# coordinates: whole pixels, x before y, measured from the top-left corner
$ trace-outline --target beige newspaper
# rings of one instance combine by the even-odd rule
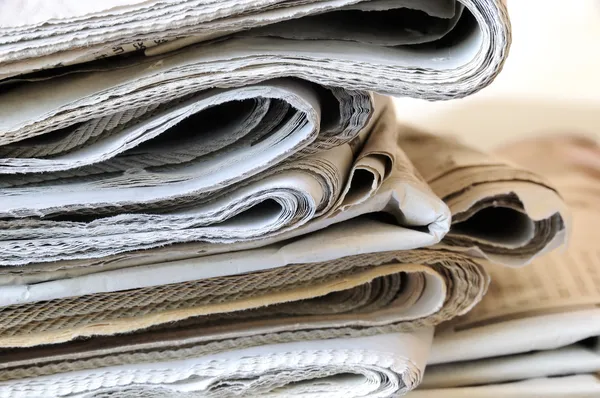
[[[356,237],[367,231],[375,232],[370,237],[381,243],[398,228],[383,220],[355,219],[302,237],[290,242],[258,249],[155,264],[82,276],[61,282],[66,290],[69,286],[87,295],[50,300],[48,294],[56,295],[60,285],[48,282],[30,286],[29,295],[20,297],[26,304],[5,306],[0,309],[3,327],[1,343],[12,348],[0,349],[0,392],[6,396],[25,396],[41,392],[60,395],[86,391],[100,394],[110,389],[115,378],[131,381],[119,385],[119,394],[139,392],[144,387],[127,384],[135,380],[126,375],[150,379],[162,395],[161,375],[168,367],[174,386],[163,386],[168,390],[188,387],[193,390],[228,388],[217,381],[234,377],[229,364],[222,362],[208,374],[205,364],[226,354],[238,361],[254,348],[254,361],[262,363],[260,369],[246,375],[249,380],[268,378],[271,371],[290,375],[285,383],[307,379],[305,385],[311,388],[312,378],[333,377],[316,383],[314,391],[347,390],[349,382],[360,395],[379,392],[384,396],[413,389],[419,383],[430,345],[431,326],[469,311],[483,296],[489,280],[482,267],[464,254],[425,249],[352,255],[359,247]],[[189,378],[214,376],[206,384],[185,386],[185,374],[179,368],[198,362]],[[369,377],[369,388],[361,376],[348,377],[347,372],[363,374],[362,369],[385,372],[380,384],[378,374]],[[262,393],[254,383],[248,383],[248,394]],[[295,392],[294,385],[272,393],[285,394]],[[91,289],[106,289],[107,293],[90,294]],[[301,257],[310,258],[311,263],[297,264]],[[327,352],[316,354],[317,347],[326,347]],[[291,354],[298,362],[289,363]],[[289,367],[277,367],[284,361]],[[95,336],[89,340],[77,337]]]
[[[598,252],[595,232],[600,219],[598,200],[600,193],[597,175],[600,156],[600,151],[594,142],[566,137],[552,137],[531,142],[521,143],[506,150],[504,154],[514,153],[515,160],[546,173],[551,180],[559,187],[572,211],[574,228],[568,249],[554,252],[547,256],[534,260],[532,264],[522,269],[514,269],[495,266],[485,267],[492,279],[489,291],[482,303],[466,316],[439,330],[429,363],[441,363],[498,356],[542,349],[550,349],[568,345],[587,338],[600,335],[600,257]]]
[[[497,156],[476,150],[454,138],[431,135],[405,126],[399,136],[398,142],[420,174],[433,190],[450,208],[452,215],[452,227],[439,246],[448,249],[457,250],[501,264],[512,266],[524,265],[539,255],[549,251],[564,243],[569,226],[569,213],[559,193],[546,179],[535,173],[508,162]],[[508,269],[500,272],[514,272]]]

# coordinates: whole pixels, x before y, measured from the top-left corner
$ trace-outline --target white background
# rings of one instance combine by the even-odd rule
[[[448,133],[462,136],[478,147],[489,148],[505,141],[528,135],[567,131],[582,133],[600,138],[600,0],[507,0],[513,31],[513,42],[505,67],[496,80],[487,88],[472,96],[462,99],[435,103],[403,98],[396,100],[398,114],[403,122],[437,133]]]

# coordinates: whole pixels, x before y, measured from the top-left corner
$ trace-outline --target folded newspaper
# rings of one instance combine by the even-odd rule
[[[437,136],[407,129],[399,138],[399,144],[436,195],[445,201],[452,213],[452,227],[439,246],[463,251],[472,255],[505,265],[518,266],[526,264],[539,255],[554,249],[565,241],[570,222],[567,209],[559,193],[548,180],[533,172],[511,163],[500,157],[473,149],[453,138]]]
[[[248,350],[306,371],[316,365],[305,359],[293,365],[273,347],[295,347],[310,356],[311,347],[321,345],[331,350],[332,361],[354,361],[351,357],[370,347],[362,341],[370,341],[395,362],[409,360],[415,364],[404,377],[412,388],[418,383],[429,350],[431,326],[458,314],[464,314],[481,298],[489,281],[481,266],[462,254],[443,253],[438,250],[421,250],[390,252],[349,257],[311,264],[281,265],[278,254],[294,248],[283,248],[242,252],[239,256],[225,255],[202,257],[194,261],[160,264],[140,270],[138,277],[151,283],[151,276],[172,275],[185,282],[123,290],[110,294],[100,294],[4,308],[5,320],[14,327],[2,330],[3,344],[14,347],[2,350],[0,392],[3,387],[9,396],[17,391],[33,393],[42,385],[49,394],[76,374],[91,373],[84,388],[91,391],[110,387],[113,368],[128,369],[172,366],[165,361],[207,361],[217,354],[243,358]],[[346,229],[336,228],[301,237],[301,243],[317,249],[325,256],[342,249],[341,242],[352,236]],[[429,335],[422,343],[417,357],[404,353],[407,336],[393,346],[378,339],[385,335],[420,336]],[[54,343],[91,334],[108,335],[85,340],[77,339],[67,343],[15,349],[16,345]],[[256,267],[279,267],[239,275],[239,266],[246,267],[252,264]],[[344,344],[356,350],[346,355],[335,351]],[[387,359],[372,366],[385,367],[393,365]],[[339,373],[340,370],[326,370],[329,364],[323,363],[323,372]],[[217,381],[206,384],[211,388],[221,389]],[[135,387],[136,381],[129,379],[121,383]],[[223,275],[201,279],[201,274]],[[223,369],[222,378],[230,378]],[[342,373],[356,373],[353,368]]]
[[[488,293],[479,305],[464,317],[455,319],[438,331],[433,347],[427,374],[422,387],[437,391],[440,396],[452,396],[470,390],[483,393],[485,387],[477,388],[471,386],[489,384],[488,390],[498,396],[507,396],[511,387],[504,391],[501,383],[577,374],[582,375],[600,373],[600,351],[598,341],[600,334],[600,258],[594,231],[600,219],[598,200],[600,194],[597,173],[600,168],[600,146],[589,139],[573,137],[552,137],[513,145],[502,152],[547,175],[561,190],[573,214],[574,229],[568,249],[536,260],[529,266],[519,270],[499,267],[487,267],[492,280]],[[600,390],[600,380],[585,379],[582,396],[596,396]],[[572,392],[577,393],[578,385],[574,384]],[[515,387],[529,385],[515,383]]]
[[[568,375],[594,374],[600,372],[600,346],[596,337],[595,339],[552,350],[545,350],[492,358],[439,365],[428,369],[427,376],[421,387],[426,389],[445,388],[455,388],[469,386],[496,384],[547,377],[558,377]]]
[[[414,172],[414,168],[397,145],[382,151],[380,146],[397,134],[393,109],[389,109],[389,100],[377,97],[373,104],[380,110],[367,124],[371,101],[366,94],[362,105],[354,104],[353,112],[337,103],[328,112],[335,123],[319,135],[313,127],[295,119],[296,112],[292,111],[290,120],[278,118],[285,126],[273,137],[263,137],[265,125],[255,131],[260,137],[247,131],[244,140],[216,151],[219,155],[189,159],[208,146],[201,144],[203,134],[195,135],[189,140],[158,141],[147,146],[140,145],[111,160],[71,170],[45,173],[10,174],[3,178],[0,204],[3,217],[0,246],[3,251],[2,266],[61,260],[95,258],[178,243],[200,241],[204,252],[230,251],[260,246],[310,232],[362,214],[384,211],[393,217],[398,225],[419,230],[398,240],[396,249],[408,249],[437,242],[448,229],[450,215],[445,205]],[[227,135],[220,131],[207,142],[227,140]],[[286,126],[299,124],[301,135],[297,137]],[[291,156],[296,157],[270,167],[268,162]],[[191,148],[190,157],[182,159],[178,154]],[[82,149],[87,153],[94,144]],[[41,160],[54,163],[56,158]]]
[[[111,103],[118,102],[121,110],[133,109],[138,94],[144,93],[148,101],[165,103],[168,98],[159,98],[176,87],[179,96],[213,87],[245,85],[276,77],[293,76],[327,85],[435,99],[450,98],[471,94],[489,83],[502,67],[510,41],[510,29],[505,6],[501,0],[231,0],[178,0],[167,2],[156,0],[111,0],[95,4],[73,0],[61,1],[60,5],[38,0],[5,0],[0,5],[0,80],[45,69],[60,68],[53,74],[63,74],[77,69],[106,71],[92,76],[85,74],[38,84],[33,90],[40,93],[37,103],[51,101],[47,106],[58,107],[63,100],[70,103],[79,102],[78,111],[84,111],[84,102],[104,103],[108,112]],[[131,94],[120,99],[103,97],[99,91],[110,87]],[[61,98],[43,98],[44,86],[55,92],[65,83]],[[10,125],[12,134],[20,135],[24,130],[17,123]],[[47,73],[23,77],[36,80],[48,78]],[[94,61],[98,62],[66,69],[60,67]],[[159,100],[152,101],[151,93],[158,92]],[[113,63],[115,56],[121,61],[118,67]]]
[[[136,356],[148,358],[151,362],[135,365],[116,365],[88,371],[78,371],[0,384],[1,396],[36,397],[115,397],[169,397],[194,396],[216,397],[233,396],[292,396],[296,395],[323,396],[377,396],[384,397],[409,391],[417,385],[420,380],[430,345],[432,329],[424,329],[417,333],[409,334],[387,334],[370,337],[307,341],[292,343],[271,344],[198,357],[193,355],[194,348],[183,347],[178,349],[140,353]]]
[[[383,224],[374,221],[369,225],[352,224],[315,233],[292,243],[236,253],[154,265],[142,268],[113,271],[66,280],[61,283],[43,283],[31,286],[30,294],[22,299],[28,303],[1,307],[0,315],[0,347],[29,346],[67,341],[78,337],[124,333],[193,318],[188,322],[208,340],[302,330],[299,339],[310,337],[313,328],[318,338],[338,334],[371,334],[383,331],[409,331],[420,327],[434,325],[464,313],[480,300],[487,287],[488,278],[482,267],[465,255],[435,250],[390,251],[347,256],[341,243],[353,238],[356,227],[384,234],[388,228]],[[287,265],[284,253],[291,253],[299,247],[310,247],[331,260]],[[57,298],[57,285],[63,294],[70,288],[70,297]],[[274,337],[261,337],[256,341],[264,342]],[[351,331],[347,327],[360,327],[360,331]],[[340,328],[327,333],[323,329]],[[244,267],[246,274],[239,274]],[[168,282],[165,275],[172,275]]]

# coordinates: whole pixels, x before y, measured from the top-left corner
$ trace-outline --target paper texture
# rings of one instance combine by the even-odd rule
[[[454,331],[442,327],[436,340],[428,363],[433,364],[447,363],[521,353],[536,350],[548,350],[565,346],[587,338],[600,335],[600,310],[595,307],[583,310],[574,310],[570,312],[561,312],[535,316],[528,316],[470,329]]]
[[[413,230],[401,229],[376,219],[364,218],[357,218],[285,243],[274,244],[263,248],[186,259],[175,261],[161,261],[149,265],[114,269],[107,268],[100,272],[75,276],[59,280],[31,283],[26,285],[8,284],[1,287],[2,295],[1,302],[3,306],[28,303],[100,293],[142,288],[236,275],[245,275],[255,272],[280,269],[284,273],[287,266],[331,262],[344,258],[381,254],[396,251],[397,240],[406,240],[411,238]],[[443,257],[443,253],[434,253],[430,256]],[[456,255],[455,258],[466,258],[466,255]],[[354,241],[354,245],[347,244]]]
[[[252,202],[252,198],[239,195],[254,184],[262,187],[289,171],[314,172],[313,211],[308,219],[270,233],[265,231],[226,242],[221,231],[215,242],[192,242],[181,245],[130,252],[127,247],[136,242],[136,230],[153,245],[156,225],[169,220],[162,211],[149,220],[135,219],[103,217],[89,229],[85,221],[54,219],[53,214],[69,213],[70,206],[84,208],[75,195],[63,195],[60,181],[34,182],[9,193],[23,196],[5,223],[15,225],[4,233],[23,238],[2,242],[14,249],[15,262],[1,268],[0,335],[2,377],[9,397],[33,391],[52,391],[71,372],[93,375],[71,393],[102,394],[118,386],[103,383],[102,372],[113,366],[122,366],[126,375],[138,366],[158,366],[157,357],[170,349],[177,360],[182,349],[187,360],[201,360],[204,356],[280,344],[374,337],[394,333],[412,333],[468,313],[482,298],[490,281],[487,273],[462,244],[442,241],[450,228],[450,209],[430,189],[424,177],[430,163],[419,161],[420,151],[427,150],[433,160],[454,155],[453,145],[443,145],[431,152],[427,146],[409,144],[432,136],[415,134],[398,124],[383,98],[367,96],[362,106],[371,107],[371,116],[348,139],[319,140],[318,132],[314,142],[338,142],[333,147],[313,152],[310,143],[284,161],[241,182],[235,180],[223,195],[230,204]],[[549,206],[542,212],[524,207],[518,210],[528,220],[556,219],[545,232],[526,239],[537,243],[523,254],[520,245],[504,245],[502,255],[519,261],[565,239],[564,206],[552,188],[531,182]],[[16,266],[23,255],[15,249],[24,245],[44,247],[44,252],[32,250],[28,256],[58,256],[64,260]],[[71,201],[69,206],[27,208],[27,199],[35,203],[34,188],[49,194],[38,198]],[[467,248],[486,255],[488,241],[470,230],[461,234],[469,244]],[[128,242],[114,242],[112,229],[130,231]],[[514,227],[491,216],[492,231]],[[121,190],[131,189],[129,177],[111,194],[122,200]],[[74,191],[88,196],[95,185],[83,188],[77,180]],[[164,391],[159,376],[152,377],[152,391]],[[188,226],[176,234],[169,228],[169,235],[179,239],[194,228]],[[216,210],[222,198],[218,194],[206,204]],[[90,238],[88,246],[69,246],[77,236],[80,243]],[[327,165],[337,163],[343,171],[331,174]],[[472,204],[464,210],[476,215],[483,210]],[[36,219],[28,213],[48,212],[51,217]],[[534,230],[518,223],[521,236]],[[299,176],[285,187],[299,189]],[[196,391],[211,387],[211,383],[189,387]],[[469,148],[457,145],[467,155],[456,155],[469,160]],[[101,236],[108,237],[106,247],[96,244]],[[128,385],[119,385],[117,390],[129,395]],[[25,179],[35,173],[13,174]],[[193,378],[207,377],[199,369]],[[105,203],[94,193],[99,208]],[[478,154],[481,165],[490,160]],[[349,358],[332,359],[353,364]],[[399,384],[392,391],[405,392]],[[270,384],[265,391],[278,392]],[[223,230],[233,225],[226,219]],[[488,199],[486,190],[478,200]],[[516,168],[506,165],[507,174]],[[246,225],[238,231],[249,233]],[[59,242],[53,252],[52,240]],[[229,377],[224,369],[219,377]],[[531,180],[542,179],[531,173]],[[55,156],[49,161],[58,166]],[[270,374],[267,368],[261,379]]]
[[[431,176],[431,166],[448,156],[454,156],[457,160],[480,164],[498,163],[498,179],[480,183],[475,179],[491,175],[485,172],[485,166],[467,168],[471,177],[465,180],[446,179],[446,187],[432,181],[433,189],[465,192],[461,195],[443,196],[455,212],[455,219],[468,216],[466,221],[458,222],[439,248],[462,251],[471,255],[482,256],[504,264],[519,265],[527,262],[541,252],[550,250],[565,240],[569,224],[568,214],[563,203],[554,190],[541,177],[488,157],[461,144],[445,145],[443,140],[396,125],[392,113],[384,112],[371,126],[369,138],[345,174],[349,180],[333,194],[328,210],[321,216],[313,214],[312,219],[261,235],[247,236],[245,242],[233,237],[226,241],[236,243],[225,245],[223,236],[207,238],[208,242],[131,253],[94,260],[63,261],[20,268],[0,270],[0,284],[28,284],[97,272],[101,270],[121,268],[189,258],[229,251],[254,248],[315,231],[336,223],[351,219],[363,214],[383,211],[392,215],[403,229],[397,230],[402,239],[368,240],[362,243],[363,252],[414,248],[438,242],[448,230],[448,210],[423,181],[422,174]],[[96,254],[73,252],[72,257],[95,257],[107,252],[121,251],[126,252],[133,244],[127,240],[128,247],[119,248],[112,244],[104,251],[97,251],[98,237],[91,234],[90,241],[95,243],[94,250]],[[67,239],[44,239],[44,246],[56,241],[57,258],[64,258]],[[528,182],[513,176],[519,173],[528,177]],[[437,146],[432,153],[428,140]],[[513,234],[523,238],[513,243]],[[171,241],[184,239],[170,235]],[[52,259],[47,252],[44,261]],[[426,231],[418,231],[419,227],[427,227]],[[461,199],[460,207],[454,204]],[[147,245],[159,245],[159,241]],[[162,215],[152,218],[157,221]],[[25,242],[19,241],[18,248]],[[428,155],[433,161],[426,161]],[[77,235],[80,230],[73,228]]]

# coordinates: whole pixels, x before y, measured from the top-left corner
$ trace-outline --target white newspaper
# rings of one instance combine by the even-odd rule
[[[413,333],[384,334],[366,337],[307,341],[291,343],[272,344],[202,356],[189,356],[193,350],[174,349],[151,353],[152,362],[135,365],[108,366],[98,369],[78,371],[0,383],[0,397],[143,397],[149,396],[178,397],[189,395],[212,397],[235,396],[292,396],[301,395],[339,397],[388,397],[392,395],[403,394],[415,388],[421,380],[433,333],[430,328]]]
[[[102,6],[63,2],[59,12],[37,2],[2,2],[0,25],[0,71],[6,79],[0,82],[0,225],[1,266],[49,263],[64,269],[63,261],[83,261],[191,242],[205,254],[253,248],[307,233],[363,214],[384,211],[395,217],[400,227],[426,231],[421,241],[399,242],[396,250],[435,243],[448,231],[448,211],[415,174],[403,151],[394,144],[389,150],[381,145],[394,141],[395,125],[387,120],[386,101],[365,90],[420,96],[429,99],[465,96],[489,83],[503,64],[511,37],[503,3],[497,1],[405,0],[246,1],[180,0],[173,2],[110,2]],[[348,29],[356,19],[364,19],[364,30]],[[137,47],[149,52],[127,54]],[[147,41],[158,41],[151,50]]]
[[[462,251],[471,255],[484,256],[504,264],[519,265],[529,261],[539,253],[553,248],[565,240],[569,219],[563,203],[553,188],[535,174],[520,169],[477,152],[461,144],[451,142],[444,146],[444,140],[397,125],[391,112],[384,112],[373,124],[367,141],[347,172],[348,180],[329,203],[334,202],[322,216],[314,215],[309,222],[293,224],[294,228],[276,230],[271,235],[259,234],[253,239],[233,244],[205,243],[193,243],[135,252],[127,251],[127,247],[119,249],[119,245],[132,245],[129,241],[115,244],[106,236],[110,251],[122,250],[122,254],[97,259],[93,258],[104,253],[95,247],[69,257],[93,257],[87,259],[30,264],[26,267],[0,268],[0,285],[22,285],[15,290],[29,291],[27,285],[117,269],[192,258],[204,255],[256,248],[312,232],[368,213],[383,212],[393,215],[398,225],[397,231],[375,239],[368,237],[376,232],[363,229],[364,233],[356,236],[363,252],[410,249],[437,243],[449,230],[449,210],[430,190],[420,175],[430,175],[437,165],[453,172],[455,166],[442,163],[445,157],[452,156],[458,162],[471,162],[471,167],[457,169],[468,171],[467,178],[455,180],[449,178],[433,181],[434,190],[461,193],[444,196],[455,212],[454,217],[468,216],[476,221],[458,222],[439,248]],[[46,246],[46,261],[52,259],[48,245],[53,241],[64,243],[62,239],[47,239],[39,241]],[[63,258],[67,256],[63,245],[57,245],[57,258]],[[515,231],[522,239],[515,243],[505,231]],[[486,166],[492,162],[497,169],[496,176],[488,172]],[[310,261],[310,252],[298,256],[303,262]],[[170,235],[171,241],[181,241],[183,237]],[[436,147],[433,152],[427,142],[431,141]],[[11,293],[6,296],[9,303],[11,294],[19,295],[23,293]],[[472,226],[460,231],[460,225]],[[154,221],[165,215],[155,215]],[[90,255],[89,250],[93,250],[98,254]],[[223,236],[212,240],[223,241]]]
[[[86,69],[102,69],[116,57],[125,58],[129,53],[154,75],[171,74],[176,80],[193,82],[208,70],[211,86],[245,84],[281,75],[305,78],[322,84],[434,99],[449,98],[471,94],[489,83],[501,68],[510,44],[510,28],[504,3],[498,0],[371,0],[243,0],[179,0],[167,2],[156,0],[110,1],[102,5],[84,4],[75,0],[61,1],[59,6],[51,2],[10,0],[0,3],[0,79],[42,70],[98,60],[82,67]],[[191,44],[196,46],[186,51],[185,64],[178,64],[177,55],[163,55]],[[43,72],[32,79],[46,78]]]

